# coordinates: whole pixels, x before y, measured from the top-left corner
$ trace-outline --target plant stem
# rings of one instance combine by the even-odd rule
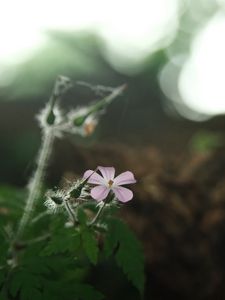
[[[35,207],[36,202],[41,194],[42,188],[42,184],[45,176],[46,170],[51,152],[55,136],[54,131],[54,126],[56,116],[53,111],[55,104],[60,100],[62,96],[68,89],[72,87],[72,84],[70,79],[64,76],[58,76],[55,83],[52,94],[48,103],[49,109],[48,114],[45,120],[47,124],[42,127],[43,133],[43,138],[37,162],[37,168],[34,174],[29,183],[29,192],[28,196],[22,217],[19,224],[17,234],[16,232],[15,240],[18,240],[23,235],[25,228],[30,220],[33,211]]]
[[[23,235],[24,231],[24,230],[30,219],[36,203],[35,203],[40,196],[41,193],[43,180],[45,176],[45,173],[47,165],[52,149],[54,138],[53,128],[48,128],[48,130],[44,131],[44,133],[42,145],[39,154],[37,162],[37,168],[32,179],[31,180],[29,184],[29,192],[25,207],[24,212],[20,221],[16,237],[17,239],[21,237]]]
[[[68,214],[74,225],[78,222],[77,221],[74,213],[73,210],[67,200],[65,200],[64,203],[65,203],[65,207],[68,213]]]
[[[24,242],[25,247],[26,246],[29,245],[43,241],[44,241],[50,238],[52,236],[49,234],[45,234],[45,235],[29,240]]]
[[[114,88],[112,92],[107,96],[101,100],[91,106],[88,112],[88,116],[89,115],[100,110],[105,108],[105,106],[109,104],[117,97],[122,94],[122,93],[126,88],[127,87],[126,84],[125,84],[115,88]]]
[[[114,196],[112,192],[110,190],[110,193],[104,202],[102,206],[101,206],[93,219],[89,224],[89,226],[95,225],[97,221],[101,215],[106,205],[107,204],[111,202],[113,200]]]
[[[33,224],[37,222],[44,217],[49,215],[49,211],[45,211],[39,214],[31,220],[31,224]]]
[[[101,204],[101,206],[93,219],[89,224],[89,226],[91,226],[95,224],[101,215],[106,204],[106,202],[105,200],[102,206]]]

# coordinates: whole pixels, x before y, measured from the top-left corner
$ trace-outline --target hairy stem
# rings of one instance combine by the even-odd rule
[[[113,199],[114,198],[114,194],[110,191],[109,195],[108,196],[101,206],[100,207],[95,216],[89,224],[89,226],[97,225],[96,224],[97,222],[100,217],[101,216],[106,205],[106,204],[110,203]]]
[[[44,235],[43,235],[39,237],[29,240],[24,242],[24,246],[27,246],[33,244],[38,243],[42,241],[48,240],[51,236],[50,234],[46,234]]]
[[[104,201],[104,202],[100,207],[98,211],[93,219],[89,224],[89,226],[91,226],[95,224],[98,220],[102,213],[105,207],[106,203],[106,201]]]
[[[105,108],[106,106],[107,105],[111,103],[116,97],[120,96],[125,89],[126,89],[126,85],[125,84],[115,88],[114,88],[110,94],[101,100],[91,106],[88,112],[89,115],[100,110]]]
[[[29,221],[31,217],[37,200],[40,196],[41,193],[43,180],[45,176],[45,173],[47,165],[52,149],[54,138],[53,128],[50,128],[44,132],[43,140],[41,148],[39,154],[37,162],[37,168],[32,179],[31,180],[29,184],[29,192],[25,207],[24,212],[20,221],[17,234],[16,237],[17,239],[21,237],[23,233],[25,228]]]
[[[39,214],[31,220],[31,224],[34,224],[44,217],[49,215],[49,212],[47,211],[45,211]]]
[[[69,217],[73,223],[75,225],[77,222],[74,212],[70,205],[68,201],[67,200],[63,203],[65,203],[65,207],[68,213]]]

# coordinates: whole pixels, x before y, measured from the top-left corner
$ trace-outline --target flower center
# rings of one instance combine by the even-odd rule
[[[109,188],[111,188],[114,182],[111,180],[108,181]]]

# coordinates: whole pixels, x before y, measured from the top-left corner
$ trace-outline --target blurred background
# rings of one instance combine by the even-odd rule
[[[76,1],[68,0],[60,1],[44,0],[34,1],[22,0],[16,1],[8,0],[1,4],[0,19],[0,166],[0,182],[7,185],[24,186],[32,172],[41,137],[35,117],[50,96],[56,77],[60,74],[71,77],[73,81],[84,81],[94,85],[116,86],[126,83],[128,87],[123,96],[114,101],[102,118],[94,135],[84,139],[75,137],[56,141],[49,170],[48,186],[57,185],[63,177],[80,176],[84,170],[98,165],[115,166],[118,171],[132,170],[138,179],[135,189],[135,200],[123,209],[123,216],[141,239],[146,256],[146,299],[167,299],[168,295],[176,299],[225,299],[225,96],[225,0],[170,0]],[[92,90],[78,84],[64,96],[62,105],[65,110],[88,103],[99,98]],[[110,292],[111,287],[101,277],[101,265],[96,282],[99,286],[104,282],[108,299],[115,299],[127,287],[117,282],[118,288]],[[133,291],[129,299],[137,299]]]

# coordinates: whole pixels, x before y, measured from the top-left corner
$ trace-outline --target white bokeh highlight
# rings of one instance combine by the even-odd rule
[[[186,106],[195,111],[210,116],[225,113],[225,39],[224,41],[225,33],[225,18],[224,14],[216,14],[206,25],[196,37],[192,44],[191,55],[184,65],[181,71],[178,83],[179,90],[182,100]]]
[[[8,0],[1,3],[0,20],[0,36],[1,40],[0,55],[0,64],[4,65],[13,64],[17,64],[24,61],[32,54],[34,50],[43,45],[47,41],[44,32],[47,29],[54,29],[75,31],[86,30],[96,33],[103,39],[105,45],[102,50],[107,59],[115,66],[122,69],[133,65],[136,66],[150,53],[163,46],[171,40],[177,28],[177,16],[179,5],[179,0],[136,0],[132,1],[126,0],[121,1],[117,0],[112,1],[98,0],[66,0],[62,1],[44,0],[35,1],[25,0],[16,1],[12,0]]]

